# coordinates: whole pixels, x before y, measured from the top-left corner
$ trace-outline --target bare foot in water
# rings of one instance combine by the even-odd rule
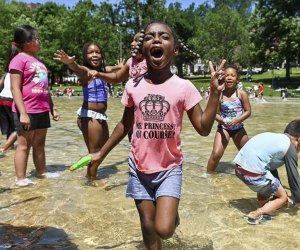
[[[95,178],[86,177],[86,180],[84,185],[86,186],[99,187],[105,187],[108,183],[109,182],[105,179]]]

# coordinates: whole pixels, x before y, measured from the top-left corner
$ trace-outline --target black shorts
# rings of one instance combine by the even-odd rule
[[[0,105],[0,121],[1,133],[6,135],[10,135],[11,133],[15,131],[14,120],[13,121],[12,106]]]
[[[224,128],[220,125],[218,125],[219,130],[220,129],[222,129],[226,130],[231,138],[235,136],[239,131],[244,130],[245,130],[244,127],[238,128],[240,129],[232,130],[226,129]]]
[[[30,129],[28,130],[42,129],[49,128],[50,126],[50,119],[49,112],[44,112],[42,113],[29,113],[28,115],[30,119]],[[20,114],[18,113],[13,112],[14,123],[15,125],[16,131],[23,131],[23,128],[21,124],[20,123]]]

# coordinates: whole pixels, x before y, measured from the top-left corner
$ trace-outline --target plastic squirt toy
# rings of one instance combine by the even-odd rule
[[[73,171],[88,165],[92,162],[92,156],[90,155],[89,155],[82,157],[82,158],[72,165],[69,169],[71,171]]]

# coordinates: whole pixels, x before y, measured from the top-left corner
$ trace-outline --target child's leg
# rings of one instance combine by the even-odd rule
[[[108,126],[106,121],[100,121],[95,119],[89,118],[80,118],[78,122],[79,127],[82,131],[85,142],[88,149],[89,153],[94,153],[99,151],[108,139],[109,137],[109,133]],[[87,169],[87,177],[91,178],[92,179],[96,179],[97,173],[97,168],[98,166],[94,164],[93,166],[89,166]]]
[[[282,186],[280,185],[277,192],[274,195],[275,199],[271,200],[266,202],[266,199],[263,198],[258,196],[259,200],[260,198],[259,202],[261,205],[264,204],[262,207],[256,210],[251,212],[249,215],[251,217],[256,218],[263,214],[271,214],[278,209],[284,206],[288,201],[288,197],[286,192]]]
[[[162,249],[161,241],[159,236],[157,235],[155,227],[156,215],[156,208],[154,202],[150,200],[135,200],[135,202],[137,209],[139,213],[141,228],[143,237],[143,241],[145,245],[146,249],[150,249],[157,250]]]
[[[207,172],[214,172],[221,158],[222,157],[227,146],[230,138],[228,132],[222,129],[223,128],[218,128],[218,129],[216,133],[214,141],[213,150],[210,157],[208,161],[207,168]]]
[[[176,228],[179,218],[178,213],[178,209],[179,201],[177,198],[166,196],[162,196],[157,199],[156,204],[156,208],[155,225],[156,231],[160,238],[165,239],[172,237]]]
[[[240,150],[245,144],[249,139],[249,138],[244,128],[240,129],[233,137],[233,140],[238,150]]]
[[[0,153],[2,150],[3,152],[7,150],[8,150],[13,147],[14,144],[17,139],[17,132],[12,132],[9,136],[7,140],[4,144],[0,149]]]
[[[18,146],[16,149],[14,163],[15,161],[15,168],[16,176],[18,180],[21,180],[26,178],[26,172],[28,160],[29,152],[32,144],[34,133],[34,131],[21,131],[17,133]]]
[[[32,131],[34,131],[34,135],[32,144],[33,150],[33,160],[37,173],[37,175],[40,175],[46,172],[46,168],[45,151],[45,145],[47,130],[47,128],[43,128],[45,129],[36,129]]]

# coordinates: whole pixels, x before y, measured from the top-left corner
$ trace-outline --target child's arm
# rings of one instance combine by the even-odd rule
[[[203,136],[207,136],[210,132],[214,122],[216,118],[216,114],[218,109],[219,101],[222,90],[224,87],[224,73],[223,68],[226,60],[222,60],[222,61],[218,68],[217,73],[214,69],[211,62],[209,62],[210,69],[211,73],[210,88],[210,93],[206,108],[203,112],[199,104],[195,105],[194,107],[187,111],[188,116],[193,126],[198,133]]]
[[[288,180],[294,204],[300,204],[300,179],[298,169],[297,170],[298,164],[298,159],[297,152],[294,145],[295,144],[291,144],[284,158]]]
[[[28,130],[30,127],[30,119],[28,115],[23,101],[23,97],[21,92],[22,78],[22,73],[19,71],[15,70],[11,70],[10,74],[11,82],[11,87],[13,98],[19,113],[20,113],[20,124],[22,125],[24,130]]]
[[[236,117],[230,120],[230,122],[225,125],[232,126],[233,126],[242,122],[248,118],[251,114],[251,107],[250,102],[248,96],[245,91],[241,90],[238,90],[238,91],[243,107],[244,110],[240,117]]]
[[[49,98],[50,108],[50,112],[52,116],[54,121],[58,121],[60,119],[60,115],[59,112],[58,112],[56,107],[54,106],[52,98],[50,92],[49,93]]]
[[[129,68],[127,64],[124,64],[121,69],[117,70],[116,72],[108,73],[100,72],[92,70],[89,71],[89,75],[93,77],[94,78],[98,78],[108,83],[113,84],[117,84],[123,81],[128,79],[129,75]]]
[[[87,79],[88,77],[88,73],[89,69],[83,66],[78,65],[75,60],[75,56],[70,56],[65,52],[62,50],[57,50],[54,54],[55,57],[53,59],[57,61],[61,62],[67,65],[81,80],[83,79]],[[83,82],[85,82],[84,80]]]
[[[217,111],[216,118],[215,120],[220,124],[225,124],[222,116],[221,115],[221,109],[220,102],[219,102]]]
[[[98,167],[105,158],[110,151],[128,134],[129,130],[132,128],[134,119],[134,107],[126,107],[123,112],[123,116],[120,122],[117,124],[108,140],[105,144],[101,149],[101,150],[95,153],[91,154],[92,156],[92,160],[93,160],[92,164],[97,164]]]
[[[5,72],[2,77],[0,79],[0,93],[3,89],[4,87],[4,82],[6,74]]]
[[[113,71],[120,70],[124,65],[125,60],[121,60],[120,62],[118,59],[118,63],[116,65],[112,66],[107,66],[105,67],[106,73],[115,72]]]

